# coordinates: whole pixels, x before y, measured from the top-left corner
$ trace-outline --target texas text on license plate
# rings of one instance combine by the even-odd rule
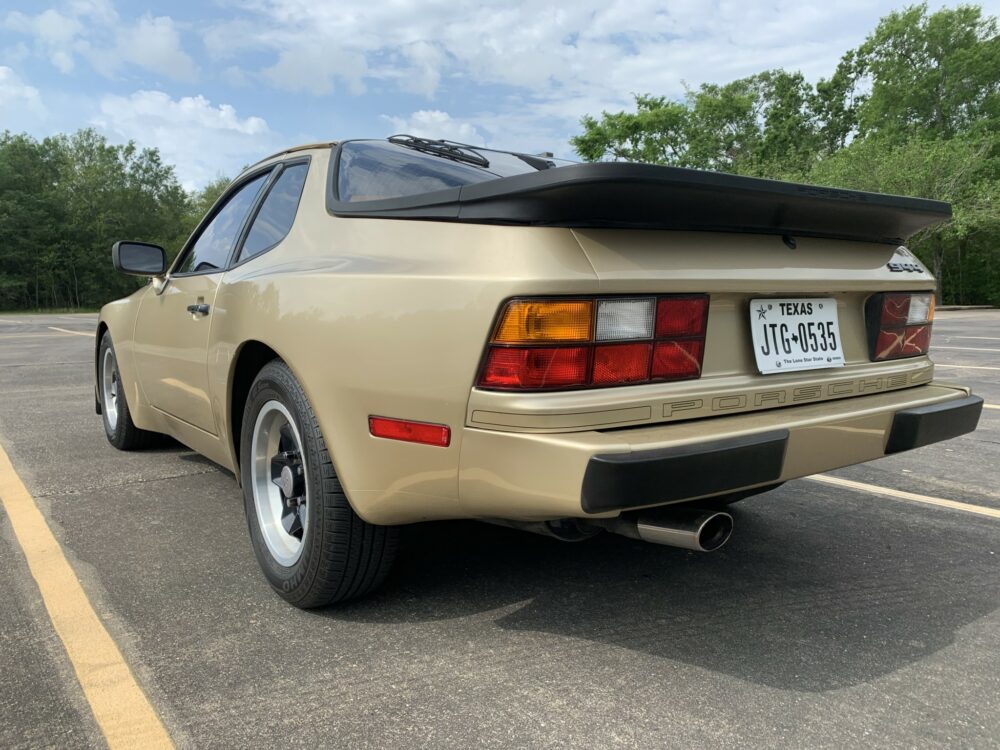
[[[760,371],[765,374],[811,369],[841,367],[845,364],[839,328],[836,301],[830,298],[778,299],[765,298],[750,300],[750,322],[757,366]]]

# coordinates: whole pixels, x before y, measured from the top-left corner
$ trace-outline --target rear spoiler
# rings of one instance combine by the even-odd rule
[[[413,196],[350,203],[337,200],[335,166],[332,162],[327,198],[327,210],[336,216],[448,221],[474,223],[589,228],[660,229],[768,234],[853,240],[899,245],[919,230],[949,219],[953,213],[948,202],[820,187],[705,171],[629,163],[594,163],[561,167]]]

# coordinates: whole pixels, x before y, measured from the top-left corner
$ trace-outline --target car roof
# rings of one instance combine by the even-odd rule
[[[327,141],[325,142],[318,142],[296,145],[272,154],[261,159],[242,170],[241,174],[272,160],[278,159],[292,153],[311,150],[326,149],[337,145],[338,141]]]

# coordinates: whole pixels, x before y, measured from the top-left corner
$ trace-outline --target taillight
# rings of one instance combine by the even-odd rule
[[[925,355],[929,349],[935,303],[933,293],[928,292],[914,293],[888,293],[872,295],[866,304],[866,311],[869,345],[869,356],[872,361],[883,361]]]
[[[491,338],[477,382],[477,387],[500,390],[547,390],[624,385],[697,378],[701,376],[708,311],[708,295],[647,296],[586,299],[516,299],[505,304]]]

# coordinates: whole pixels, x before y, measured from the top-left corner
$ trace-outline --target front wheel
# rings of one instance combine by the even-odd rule
[[[109,331],[105,331],[100,343],[97,378],[103,423],[107,439],[115,448],[125,451],[136,450],[148,447],[154,443],[158,437],[158,433],[140,429],[133,423],[126,398],[125,389],[121,380],[115,348]]]
[[[261,370],[250,389],[243,416],[241,440],[241,474],[248,525],[254,553],[267,580],[279,595],[299,608],[313,608],[361,596],[380,586],[388,573],[397,549],[398,528],[365,523],[353,510],[340,483],[314,414],[299,383],[285,363],[275,359]]]

